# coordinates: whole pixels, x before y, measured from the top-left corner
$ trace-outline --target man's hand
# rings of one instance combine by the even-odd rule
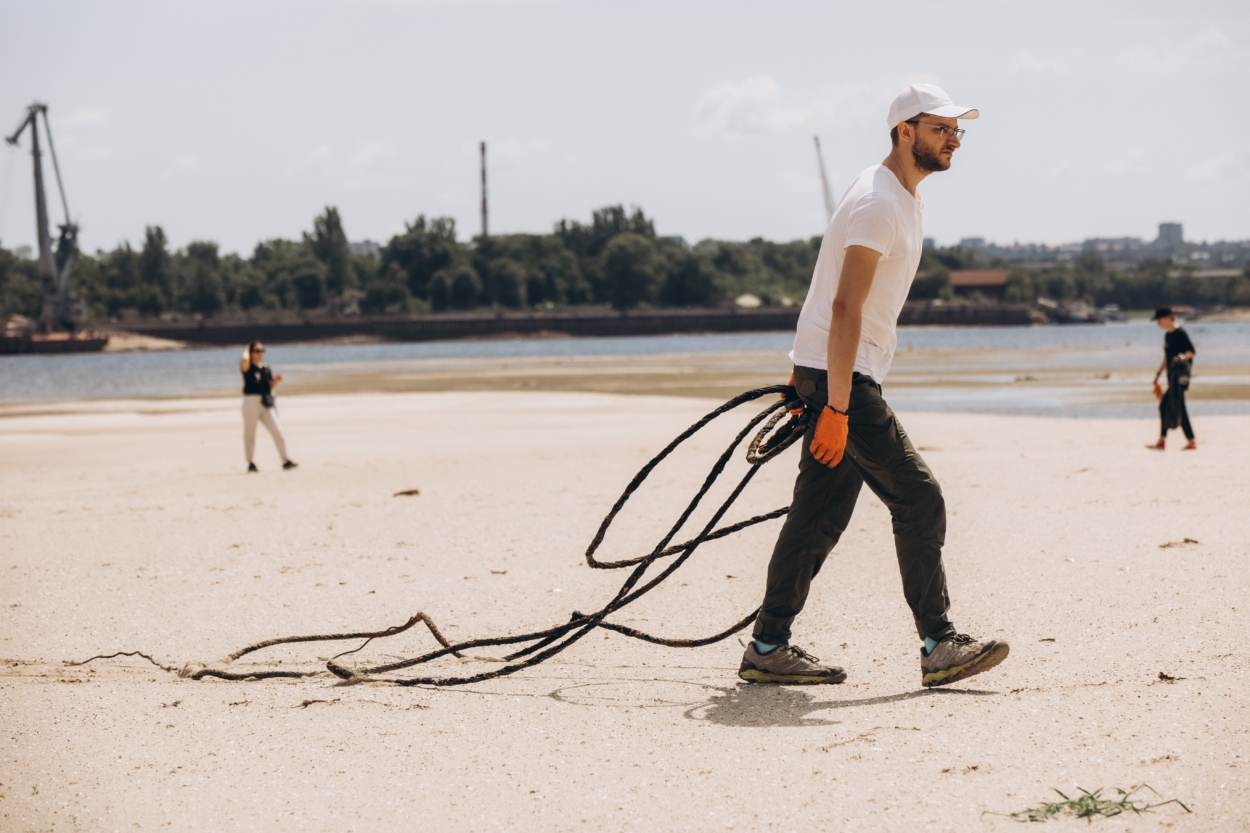
[[[1157,379],[1153,383],[1153,394],[1157,400],[1161,400],[1164,394],[1163,390],[1159,383]]]
[[[814,438],[810,446],[810,450],[818,461],[830,468],[836,467],[842,460],[845,449],[848,431],[848,419],[846,414],[837,412],[826,406],[823,410],[816,426]]]
[[[789,413],[793,416],[800,416],[806,408],[800,399],[798,406],[789,409]],[[795,378],[793,372],[792,372],[787,383],[788,387],[795,388]],[[784,400],[787,399],[787,395],[784,393],[778,395]]]

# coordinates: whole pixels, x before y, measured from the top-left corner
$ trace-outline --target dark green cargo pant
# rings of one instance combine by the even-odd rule
[[[766,597],[754,627],[754,637],[767,644],[782,644],[790,639],[792,622],[805,604],[812,580],[848,525],[862,485],[866,483],[891,511],[898,560],[904,591],[920,636],[939,640],[955,631],[948,618],[949,600],[941,552],[945,535],[945,506],[940,487],[881,395],[880,386],[866,375],[854,374],[848,413],[848,436],[845,456],[832,470],[815,459],[809,448],[814,434],[815,419],[805,435],[792,505],[776,545],[768,568]],[[822,410],[828,402],[827,373],[822,370],[795,366],[795,387],[808,409]]]

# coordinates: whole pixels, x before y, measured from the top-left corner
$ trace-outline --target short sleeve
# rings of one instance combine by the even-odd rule
[[[894,246],[898,236],[898,217],[894,205],[875,194],[870,194],[861,200],[850,212],[847,238],[844,246],[862,246],[874,250],[887,257]]]
[[[1179,353],[1192,352],[1196,354],[1196,351],[1187,333],[1183,330],[1179,330],[1181,337],[1179,345]]]

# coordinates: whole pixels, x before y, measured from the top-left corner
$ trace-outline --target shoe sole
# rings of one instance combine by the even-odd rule
[[[819,676],[788,674],[776,674],[752,668],[739,671],[739,677],[747,682],[756,683],[791,684],[811,685],[820,684],[835,684],[844,682],[848,676],[843,670],[832,676]]]
[[[1009,653],[1009,646],[1004,643],[995,643],[993,647],[963,665],[923,675],[922,680],[922,686],[929,687],[945,685],[959,681],[991,669],[1002,663],[1007,657]]]

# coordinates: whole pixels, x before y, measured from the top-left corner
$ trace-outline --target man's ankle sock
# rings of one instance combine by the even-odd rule
[[[936,647],[938,643],[928,637],[925,636],[922,649],[925,656],[929,656]]]
[[[758,654],[763,655],[769,654],[779,646],[777,645],[764,643],[759,640],[753,640],[754,647]]]

